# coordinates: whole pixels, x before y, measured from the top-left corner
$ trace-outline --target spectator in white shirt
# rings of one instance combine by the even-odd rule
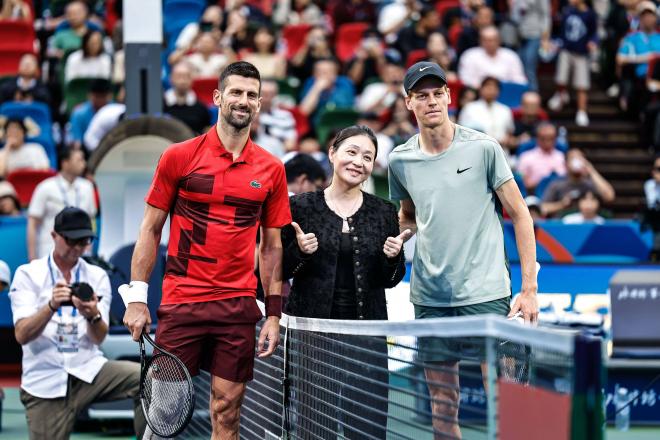
[[[403,81],[405,70],[401,65],[390,61],[382,67],[381,74],[382,82],[374,82],[366,86],[360,96],[358,97],[356,107],[359,112],[373,112],[379,114],[390,108],[398,97],[404,96]]]
[[[41,170],[50,168],[50,163],[43,147],[37,143],[25,142],[25,138],[27,133],[27,128],[23,120],[16,118],[8,118],[4,125],[4,135],[5,145],[0,151],[0,178],[4,178],[13,171],[19,169],[28,169]]]
[[[86,212],[90,217],[94,218],[97,211],[94,194],[94,189],[92,184],[89,180],[82,178],[86,165],[83,152],[79,150],[64,148],[59,157],[59,164],[60,170],[58,174],[39,183],[32,196],[28,210],[27,242],[28,258],[32,260],[46,256],[52,249],[53,243],[51,237],[51,233],[55,216],[65,207],[72,206],[79,208]]]
[[[112,59],[110,55],[104,52],[103,37],[100,31],[89,30],[82,36],[81,48],[70,55],[67,59],[65,69],[65,82],[69,82],[76,78],[97,78],[110,79],[112,72]]]
[[[458,67],[458,75],[462,83],[470,87],[477,88],[486,77],[494,77],[501,81],[528,84],[520,57],[512,50],[501,47],[499,32],[494,26],[487,26],[480,31],[480,46],[466,50],[460,57]]]
[[[501,103],[497,102],[500,90],[500,85],[499,80],[493,77],[486,77],[481,84],[479,91],[480,99],[469,103],[464,106],[460,113],[458,123],[467,127],[478,130],[494,138],[505,148],[509,146],[514,127],[512,113],[509,107]]]
[[[81,256],[94,237],[90,219],[84,211],[69,206],[56,216],[51,234],[55,249],[46,256],[19,267],[16,271],[9,293],[15,329],[15,338],[23,347],[21,390],[21,400],[24,405],[31,439],[69,439],[79,410],[95,402],[119,400],[130,397],[135,400],[134,425],[139,439],[146,426],[139,397],[140,365],[126,361],[107,361],[99,348],[108,331],[111,300],[110,282],[105,271],[84,261]]]
[[[258,123],[255,128],[256,134],[254,138],[256,143],[277,157],[282,158],[286,153],[295,149],[297,141],[296,123],[292,114],[285,110],[277,107],[275,101],[279,92],[278,83],[273,79],[262,79],[261,86],[261,107],[258,117]]]
[[[235,55],[229,46],[223,46],[221,53],[219,41],[212,32],[204,32],[198,38],[195,45],[195,52],[185,56],[183,60],[193,67],[193,78],[201,78],[218,77],[226,65],[235,60]]]

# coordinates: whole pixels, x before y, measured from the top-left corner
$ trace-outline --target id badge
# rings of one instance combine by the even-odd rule
[[[77,324],[73,323],[58,323],[57,326],[57,334],[56,332],[58,350],[59,352],[72,353],[78,352],[79,344],[77,328]]]

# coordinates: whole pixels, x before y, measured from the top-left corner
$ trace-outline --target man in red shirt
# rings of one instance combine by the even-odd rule
[[[121,286],[119,291],[127,307],[123,322],[137,341],[143,328],[149,328],[151,319],[147,306],[147,281],[153,268],[163,225],[170,214],[170,237],[156,339],[157,343],[181,359],[192,375],[196,375],[201,367],[210,371],[212,378],[211,386],[213,439],[238,439],[240,409],[246,382],[252,379],[255,350],[255,324],[263,317],[255,301],[254,255],[257,230],[261,225],[260,263],[262,283],[264,287],[267,319],[262,328],[256,348],[259,357],[271,356],[279,342],[279,320],[281,313],[281,265],[282,251],[280,228],[291,222],[285,172],[281,162],[250,140],[249,135],[251,122],[260,109],[260,74],[253,65],[245,62],[229,64],[220,76],[219,89],[214,91],[213,100],[221,112],[216,125],[204,135],[170,146],[161,156],[152,185],[146,197],[146,209],[132,260],[131,284]]]

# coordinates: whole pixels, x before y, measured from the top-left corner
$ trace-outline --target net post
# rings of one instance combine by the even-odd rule
[[[576,335],[575,342],[574,357],[575,361],[574,368],[574,374],[573,395],[571,409],[571,439],[604,440],[604,416],[602,403],[605,371],[602,356],[602,339],[584,334]]]
[[[485,337],[486,351],[487,375],[486,381],[487,385],[486,395],[487,399],[487,438],[490,440],[497,440],[497,367],[496,369],[497,361],[497,340],[492,337]]]

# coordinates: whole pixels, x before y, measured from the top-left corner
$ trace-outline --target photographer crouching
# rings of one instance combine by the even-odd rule
[[[56,216],[52,233],[55,248],[50,255],[21,266],[17,269],[9,293],[15,328],[15,336],[23,350],[22,373],[20,397],[25,409],[31,440],[50,439],[68,439],[73,429],[77,414],[94,402],[133,398],[135,402],[134,426],[139,439],[144,431],[145,422],[139,399],[140,365],[133,362],[107,360],[98,347],[107,335],[111,300],[110,281],[105,271],[84,261],[81,256],[94,237],[89,216],[79,208],[67,207]]]

